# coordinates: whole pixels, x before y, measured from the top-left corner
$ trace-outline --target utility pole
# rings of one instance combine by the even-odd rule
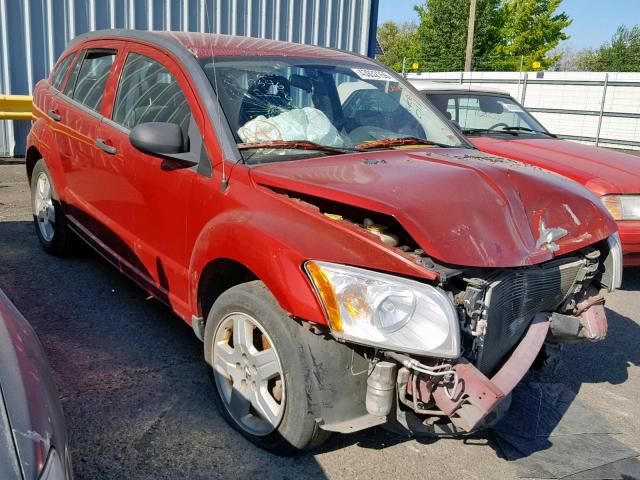
[[[475,20],[476,10],[476,0],[470,0],[470,9],[468,21],[468,30],[466,50],[465,65],[464,70],[471,73],[473,52],[474,34]]]

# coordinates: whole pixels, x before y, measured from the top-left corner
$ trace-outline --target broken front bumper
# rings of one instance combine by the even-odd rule
[[[433,392],[433,397],[438,408],[444,412],[455,426],[467,432],[473,431],[481,422],[515,387],[521,380],[530,368],[545,342],[549,329],[550,324],[547,314],[538,314],[531,323],[524,337],[502,368],[490,379],[464,359],[452,367],[458,375],[458,381],[453,392],[447,392],[445,385],[439,385]]]
[[[448,417],[457,430],[470,433],[484,424],[490,415],[511,392],[529,370],[547,340],[557,343],[573,343],[579,341],[598,341],[605,338],[607,331],[607,324],[602,297],[594,294],[578,304],[579,315],[571,317],[566,315],[540,313],[535,316],[522,339],[509,358],[491,379],[462,357],[452,368],[458,381],[452,387],[442,382],[435,382],[432,377],[418,374],[415,382],[409,382],[407,391],[415,398],[431,399],[439,410]]]

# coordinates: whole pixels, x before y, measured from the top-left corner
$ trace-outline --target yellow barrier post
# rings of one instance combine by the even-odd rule
[[[0,95],[0,120],[31,120],[34,118],[32,112],[32,97],[27,95]]]

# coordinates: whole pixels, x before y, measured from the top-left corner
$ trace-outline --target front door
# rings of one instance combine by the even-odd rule
[[[132,234],[134,238],[135,264],[131,265],[134,275],[148,285],[151,292],[170,305],[181,316],[186,317],[188,312],[188,256],[185,250],[186,220],[189,207],[189,189],[197,173],[195,168],[186,168],[171,160],[144,153],[134,148],[128,138],[129,132],[139,124],[151,122],[167,122],[181,126],[186,146],[199,149],[203,141],[196,123],[196,115],[200,115],[196,102],[183,75],[170,58],[153,48],[131,44],[128,48],[116,90],[112,110],[100,128],[100,138],[114,150],[111,156],[114,162],[129,163],[135,169],[135,201],[129,204],[133,218]]]

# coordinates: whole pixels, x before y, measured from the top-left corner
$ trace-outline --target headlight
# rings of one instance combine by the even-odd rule
[[[444,292],[432,286],[395,276],[348,266],[316,261],[310,261],[305,264],[305,268],[314,286],[327,315],[332,333],[336,337],[362,344],[422,355],[455,358],[459,357],[459,331],[458,316],[451,300]]]
[[[640,220],[640,195],[606,195],[600,198],[605,207],[613,217],[616,220]]]

